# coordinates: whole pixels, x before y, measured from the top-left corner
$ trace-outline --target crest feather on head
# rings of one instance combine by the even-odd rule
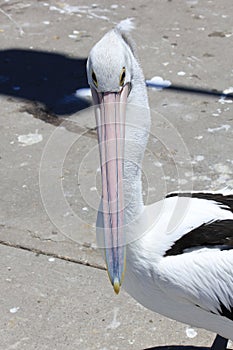
[[[132,18],[128,18],[124,20],[123,20],[116,25],[116,29],[117,29],[122,33],[128,33],[132,31],[134,28],[135,30],[135,24],[133,23],[134,19]]]
[[[117,32],[122,36],[122,38],[130,48],[134,56],[137,58],[137,50],[136,45],[130,34],[130,33],[134,28],[135,30],[134,18],[128,18],[124,20],[123,20],[116,25],[115,30]]]

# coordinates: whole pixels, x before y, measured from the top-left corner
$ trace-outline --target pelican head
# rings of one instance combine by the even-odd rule
[[[87,70],[88,82],[90,86],[95,107],[95,113],[97,128],[100,157],[102,184],[102,196],[97,221],[97,235],[98,245],[103,249],[109,277],[115,292],[118,293],[123,280],[126,262],[125,232],[124,227],[125,222],[123,181],[124,173],[125,126],[126,118],[126,106],[131,94],[131,90],[134,72],[133,69],[135,58],[132,49],[125,39],[123,33],[126,22],[124,21],[115,28],[106,34],[92,49],[89,55],[87,63]]]

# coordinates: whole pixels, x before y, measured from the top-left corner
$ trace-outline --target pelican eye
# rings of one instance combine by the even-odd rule
[[[126,71],[125,67],[123,67],[121,72],[120,77],[119,85],[122,87],[124,84],[126,75]]]
[[[96,88],[98,87],[98,83],[96,75],[94,71],[92,69],[92,80]]]

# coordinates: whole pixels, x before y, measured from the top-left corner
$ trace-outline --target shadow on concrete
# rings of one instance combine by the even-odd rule
[[[145,350],[210,350],[210,348],[209,347],[205,347],[189,346],[180,346],[172,345],[170,346],[161,346],[155,347],[144,349]]]
[[[81,88],[88,87],[86,76],[86,58],[72,58],[62,54],[43,51],[39,51],[23,49],[0,50],[0,94],[40,103],[44,105],[45,109],[57,115],[69,115],[74,113],[89,106],[90,102],[76,98],[74,94],[77,89]]]
[[[87,82],[86,73],[86,58],[72,58],[60,53],[56,53],[24,49],[9,49],[0,51],[0,94],[22,99],[26,101],[31,101],[32,105],[24,109],[28,112],[48,122],[56,123],[56,121],[51,121],[51,115],[60,116],[68,116],[92,105],[87,99],[83,99],[75,97],[75,91],[80,88],[89,87]],[[217,97],[233,98],[233,94],[224,94],[220,91],[172,84],[164,89],[171,90],[175,92],[206,95]],[[165,87],[146,81],[148,87]],[[49,113],[49,118],[45,115]]]
[[[181,85],[177,84],[172,84],[168,86],[161,84],[152,82],[148,80],[146,80],[146,86],[150,88],[165,89],[179,93],[183,93],[194,94],[204,95],[210,97],[220,98],[231,99],[233,98],[233,93],[225,93],[222,91],[215,89],[209,89],[198,87]]]

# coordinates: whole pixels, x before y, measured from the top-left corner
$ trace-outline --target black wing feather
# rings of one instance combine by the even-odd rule
[[[183,253],[185,249],[189,249],[191,248],[205,246],[209,247],[218,245],[219,246],[223,246],[224,249],[233,249],[233,220],[228,219],[226,220],[219,220],[212,222],[203,224],[189,232],[175,242],[173,246],[167,251],[166,250],[165,256],[177,255]]]
[[[166,196],[166,198],[174,197],[175,196],[182,197],[186,197],[202,199],[207,200],[214,201],[219,204],[222,208],[229,210],[233,212],[233,194],[228,195],[224,195],[220,193],[214,193],[192,192],[183,192],[185,193],[180,192],[182,193],[171,193]]]
[[[232,306],[228,309],[220,300],[219,303],[219,311],[220,315],[225,317],[233,321],[233,306]]]
[[[185,234],[185,235],[175,242],[173,246],[166,252],[164,256],[177,255],[182,254],[185,249],[189,249],[197,247],[205,246],[209,247],[214,246],[221,246],[225,249],[233,249],[233,220],[229,219],[224,220],[218,220],[205,223],[198,227]],[[230,210],[233,214],[233,195],[224,195],[220,193],[205,193],[199,192],[193,193],[186,192],[182,193],[174,193],[168,194],[166,198],[175,197],[173,196],[195,198],[213,201],[214,202],[219,205],[219,207],[225,210]]]

